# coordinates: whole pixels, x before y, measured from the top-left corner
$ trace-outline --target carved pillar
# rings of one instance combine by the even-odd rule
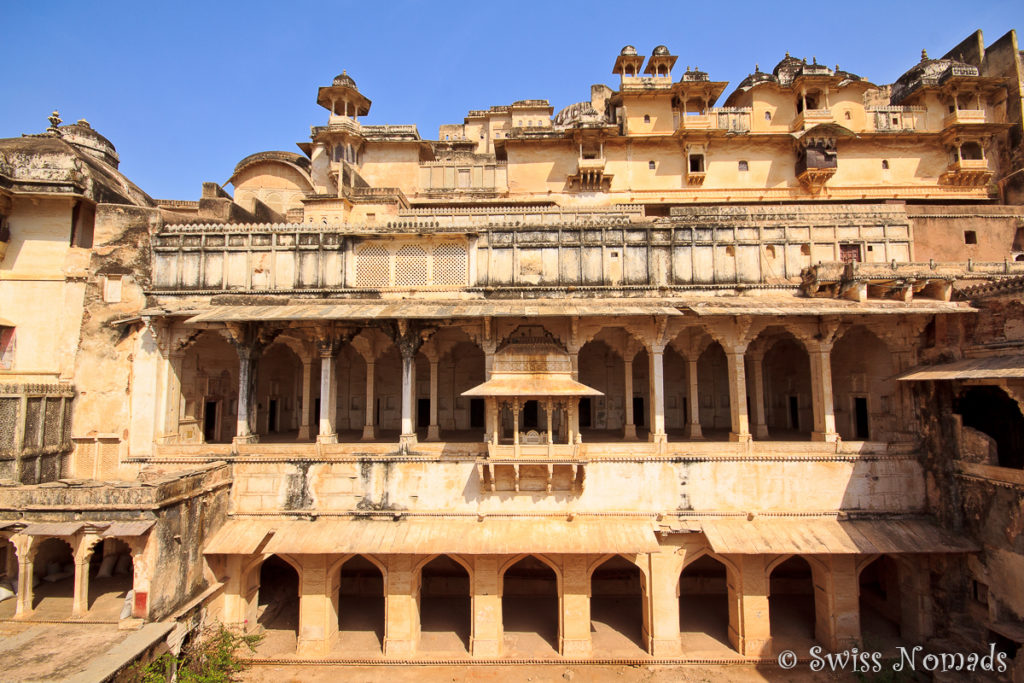
[[[553,416],[554,404],[550,397],[545,403],[545,408],[547,431],[547,440],[549,455],[552,453],[553,434]]]
[[[698,377],[698,365],[699,355],[695,351],[687,356],[688,368],[688,406],[689,412],[688,437],[691,439],[699,439],[703,438],[700,420],[699,390]]]
[[[648,347],[649,361],[650,399],[650,431],[649,440],[653,442],[666,442],[667,438],[665,430],[664,369],[663,357],[665,345],[660,343],[653,343]]]
[[[253,433],[251,422],[255,411],[255,383],[256,365],[258,356],[252,347],[236,343],[235,347],[239,358],[239,380],[236,433],[232,443],[254,443],[258,441],[257,435]]]
[[[517,457],[519,454],[519,423],[520,403],[518,397],[512,400],[513,426],[513,442],[515,454]]]
[[[749,357],[752,374],[753,384],[754,420],[754,436],[758,439],[768,439],[769,435],[766,421],[764,395],[763,361],[764,353],[759,351],[751,353]]]
[[[177,441],[179,433],[179,421],[181,412],[182,396],[181,378],[183,373],[184,351],[179,349],[170,352],[168,356],[166,376],[166,412],[164,418],[162,443],[173,443]]]
[[[744,355],[746,348],[746,342],[733,342],[728,344],[723,344],[727,359],[730,400],[731,426],[730,441],[751,442],[746,396],[746,384]]]
[[[299,405],[300,419],[299,423],[298,438],[301,442],[310,440],[312,436],[310,422],[310,416],[313,403],[312,396],[312,358],[307,358],[302,360],[301,394]]]
[[[634,440],[637,438],[633,406],[633,360],[635,357],[635,349],[631,356],[628,347],[624,354],[624,398],[625,420],[623,432],[623,438]]]
[[[72,616],[84,616],[88,610],[89,575],[90,561],[95,544],[99,542],[99,535],[88,534],[79,540],[74,556],[74,589],[72,607]]]
[[[429,357],[430,367],[430,423],[428,427],[427,441],[440,441],[440,437],[438,419],[438,371],[439,359],[435,353]]]
[[[321,362],[319,431],[318,429],[317,443],[337,443],[336,421],[337,403],[337,387],[334,357],[337,350],[337,345],[333,337],[328,335],[318,340],[317,347]]]
[[[400,351],[402,368],[402,399],[401,432],[399,447],[401,453],[407,453],[417,444],[417,436],[415,431],[414,408],[416,379],[415,378],[415,357],[423,342],[424,333],[407,320],[398,320],[396,326],[394,340]]]
[[[816,341],[808,344],[808,351],[810,358],[814,427],[811,439],[817,441],[835,442],[838,438],[836,428],[830,358],[832,346],[831,341]]]
[[[377,437],[377,428],[375,422],[375,369],[375,362],[373,358],[366,360],[366,394],[364,428],[362,436],[362,440],[375,440]]]
[[[34,545],[32,537],[19,534],[11,538],[11,542],[14,543],[18,556],[18,581],[15,612],[15,617],[25,617],[33,610],[34,594],[33,582],[34,574]]]

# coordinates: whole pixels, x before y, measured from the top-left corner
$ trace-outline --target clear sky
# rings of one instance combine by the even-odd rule
[[[757,64],[769,72],[786,51],[861,75],[877,84],[890,83],[919,60],[922,47],[937,58],[979,27],[990,44],[1014,27],[1024,36],[1024,4],[1021,0],[796,2],[761,1],[581,2],[576,0],[483,2],[251,0],[245,3],[176,1],[161,3],[129,1],[0,0],[0,22],[6,65],[0,75],[0,138],[44,131],[50,111],[58,109],[66,123],[84,118],[116,145],[125,174],[155,198],[197,199],[202,181],[226,182],[236,162],[250,153],[274,149],[297,151],[294,143],[309,140],[309,126],[325,124],[327,112],[315,104],[316,90],[345,68],[374,104],[364,123],[417,124],[422,138],[435,139],[440,123],[460,123],[467,111],[528,98],[547,98],[555,109],[589,98],[590,84],[617,85],[610,68],[623,45],[632,44],[645,56],[662,43],[680,58],[673,73],[677,80],[688,64],[709,72],[713,80],[729,80],[726,96]]]

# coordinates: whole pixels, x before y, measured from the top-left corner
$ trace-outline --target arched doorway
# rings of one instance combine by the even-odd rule
[[[33,564],[34,580],[39,580],[33,591],[33,617],[37,619],[67,619],[73,611],[75,565],[72,547],[67,541],[59,538],[48,538],[39,543],[35,551]]]
[[[698,398],[701,429],[705,438],[716,440],[728,440],[731,427],[730,402],[727,359],[722,346],[717,342],[711,342],[700,356],[698,362]]]
[[[294,442],[297,438],[299,424],[303,369],[302,362],[293,350],[283,343],[275,343],[260,356],[256,392],[256,431],[264,442]]]
[[[129,592],[133,589],[134,577],[134,566],[131,549],[124,541],[113,538],[106,538],[94,547],[90,560],[90,568],[89,591],[87,603],[90,617],[106,620],[118,620],[125,605],[125,600]]]
[[[722,653],[724,648],[733,653],[728,637],[729,615],[727,568],[723,563],[706,553],[685,566],[679,580],[679,603],[681,642],[683,651],[687,653]]]
[[[257,624],[264,629],[264,639],[258,648],[261,655],[294,653],[296,649],[299,620],[299,577],[295,568],[282,558],[275,555],[266,559],[259,568],[259,585],[257,615]]]
[[[357,555],[344,562],[340,568],[338,599],[338,645],[345,654],[357,653],[382,654],[385,633],[385,613],[384,576],[379,567],[362,555]]]
[[[187,442],[230,443],[236,432],[239,360],[237,353],[224,338],[213,332],[205,331],[186,350],[182,365],[181,388],[182,416],[178,421],[178,435]]]
[[[590,442],[605,442],[621,438],[623,426],[625,422],[624,395],[625,380],[624,373],[624,364],[619,353],[602,339],[594,339],[583,346],[578,355],[579,378],[580,382],[603,393],[601,397],[585,397],[580,400],[580,428],[584,440]]]
[[[637,565],[621,556],[616,555],[602,563],[591,574],[591,626],[594,652],[626,656],[640,654],[646,650],[643,635],[643,576]]]
[[[971,428],[986,434],[994,443],[996,452],[994,459],[989,454],[989,462],[983,463],[1024,470],[1024,418],[1017,403],[1006,394],[1001,388],[992,386],[972,386],[961,391],[957,398],[954,410],[960,414],[963,426]]]
[[[884,555],[877,558],[861,570],[859,581],[859,604],[863,646],[865,650],[880,651],[891,648],[901,635],[901,604],[899,568],[895,560],[891,556]]]
[[[435,558],[422,567],[420,575],[420,596],[419,601],[420,623],[420,649],[424,651],[447,652],[463,655],[468,654],[470,646],[471,618],[470,577],[465,568],[450,557],[442,555]]]
[[[557,575],[547,564],[533,556],[527,556],[506,569],[502,578],[502,621],[504,629],[504,651],[511,656],[549,656],[558,652],[559,623],[559,600]]]
[[[771,438],[787,440],[810,440],[813,424],[813,404],[809,357],[803,345],[786,333],[766,338],[763,361],[765,422]]]
[[[770,575],[769,613],[771,634],[776,652],[788,649],[804,653],[814,641],[815,633],[815,616],[814,589],[812,571],[808,561],[801,557],[794,555],[774,567]]]
[[[487,429],[485,399],[481,397],[463,397],[462,393],[485,382],[485,360],[484,353],[477,344],[470,341],[459,341],[441,358],[438,368],[438,419],[441,439],[447,441],[478,442]]]
[[[892,357],[886,344],[873,333],[860,325],[849,330],[835,343],[831,353],[831,365],[836,428],[842,439],[849,441],[885,441],[901,430]]]

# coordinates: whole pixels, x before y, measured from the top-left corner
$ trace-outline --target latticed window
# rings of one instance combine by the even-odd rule
[[[387,287],[390,282],[390,267],[388,250],[382,245],[368,245],[360,250],[357,254],[356,263],[356,283],[358,287]]]
[[[422,286],[428,284],[427,271],[427,254],[423,248],[413,245],[406,245],[397,250],[395,268],[395,286]]]
[[[438,285],[464,285],[467,281],[467,255],[466,250],[463,246],[455,244],[443,244],[436,247],[434,251],[434,261],[433,284]]]

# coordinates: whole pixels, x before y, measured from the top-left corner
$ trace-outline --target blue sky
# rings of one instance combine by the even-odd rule
[[[663,43],[678,57],[675,78],[689,65],[708,71],[713,79],[731,81],[725,95],[758,63],[768,72],[786,52],[848,70],[881,84],[891,82],[919,59],[922,47],[938,57],[979,27],[990,44],[1014,27],[1024,35],[1024,1],[842,3],[714,2],[628,3],[561,1],[542,3],[513,0],[501,3],[280,1],[155,3],[3,0],[0,11],[6,66],[0,74],[0,138],[44,131],[50,111],[58,109],[66,123],[83,117],[117,146],[124,172],[154,198],[197,199],[202,181],[226,182],[238,159],[268,149],[296,150],[295,143],[308,140],[310,125],[323,125],[327,112],[315,104],[315,92],[345,68],[373,103],[367,123],[417,124],[423,138],[436,138],[439,124],[461,122],[467,111],[526,98],[547,98],[556,109],[588,98],[591,83],[616,84],[610,69],[622,45],[633,44],[644,55]]]

